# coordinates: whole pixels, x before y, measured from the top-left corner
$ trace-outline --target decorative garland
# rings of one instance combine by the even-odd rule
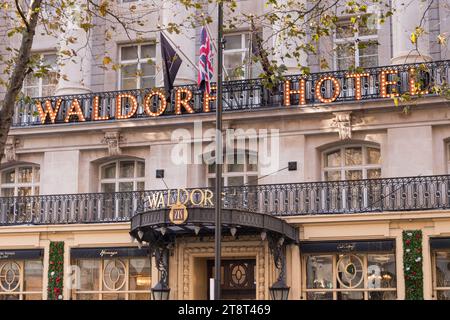
[[[63,283],[64,261],[64,242],[51,242],[50,245],[49,258],[48,281],[48,300],[63,300]]]
[[[422,252],[422,230],[407,230],[403,232],[403,261],[404,267],[405,289],[405,300],[423,300],[423,278],[422,259],[423,261]]]

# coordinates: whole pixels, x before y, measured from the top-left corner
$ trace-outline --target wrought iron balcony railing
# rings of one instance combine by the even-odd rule
[[[262,79],[254,79],[238,81],[229,81],[224,83],[224,112],[243,110],[259,110],[267,108],[301,104],[312,105],[320,104],[323,100],[318,95],[331,101],[340,102],[381,98],[394,92],[401,94],[410,92],[412,83],[421,83],[421,87],[433,94],[433,86],[448,85],[450,73],[450,60],[416,64],[410,64],[369,68],[357,73],[367,75],[361,76],[359,85],[356,78],[347,75],[356,73],[355,71],[340,71],[287,76],[284,80],[289,80],[289,104],[286,103],[286,84],[282,81],[270,91],[264,84]],[[171,94],[171,103],[167,103],[163,95],[148,96],[152,89],[118,91],[84,94],[35,98],[30,101],[22,100],[17,103],[13,121],[13,127],[83,121],[104,121],[122,119],[134,119],[148,117],[161,117],[192,113],[202,113],[211,112],[215,110],[214,93],[205,99],[205,95],[194,85],[175,88]],[[189,100],[190,112],[181,104],[178,111],[176,105],[177,99]],[[46,112],[49,106],[54,114],[53,120]],[[37,104],[41,104],[44,113],[40,113]],[[411,72],[412,68],[417,71],[415,75]],[[177,98],[177,91],[181,88],[180,94]],[[338,84],[338,90],[334,79]],[[76,105],[72,104],[76,99]]]
[[[224,188],[223,198],[224,208],[245,210],[279,216],[310,215],[381,212],[392,211],[417,211],[439,209],[450,209],[450,174],[440,176],[426,176],[347,181],[282,184],[229,187]],[[175,190],[152,190],[154,191],[52,195],[21,197],[0,197],[0,225],[33,224],[101,223],[127,221],[137,212],[151,210],[149,197],[162,195],[170,198],[170,202],[174,203],[179,193]],[[200,193],[193,192],[194,203],[200,203]],[[180,201],[184,201],[186,195],[182,191]],[[203,206],[211,206],[211,203],[205,202]]]

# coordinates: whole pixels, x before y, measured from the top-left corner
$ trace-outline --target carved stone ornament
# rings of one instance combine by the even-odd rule
[[[338,129],[339,137],[341,140],[351,139],[352,137],[352,129],[351,116],[351,112],[340,112],[338,113],[333,113],[336,117],[333,119],[332,126]]]
[[[120,143],[123,142],[123,138],[118,131],[113,131],[115,132],[105,132],[104,138],[102,139],[102,143],[106,143],[108,147],[108,151],[110,156],[114,156],[122,154],[121,153]]]
[[[5,160],[8,162],[17,160],[16,149],[16,148],[19,144],[19,139],[11,136],[10,135],[7,139],[5,146],[4,152],[5,156]]]

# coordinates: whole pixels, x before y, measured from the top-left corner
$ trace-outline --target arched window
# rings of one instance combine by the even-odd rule
[[[348,180],[369,179],[381,178],[381,155],[380,150],[378,147],[371,145],[348,145],[345,146],[329,149],[323,153],[323,180],[328,181]]]
[[[223,167],[223,186],[231,186],[254,185],[258,184],[258,178],[257,153],[249,150],[235,150],[233,154],[229,154],[225,155],[225,159]],[[214,187],[215,183],[215,165],[214,160],[208,162],[207,171],[208,187]]]
[[[140,191],[145,189],[145,165],[144,161],[136,160],[117,160],[115,161],[106,163],[100,167],[100,188],[101,192],[117,192]]]
[[[0,176],[0,193],[2,197],[23,196],[28,196],[39,195],[40,168],[36,165],[31,165],[26,164],[22,165],[19,165],[2,170]]]

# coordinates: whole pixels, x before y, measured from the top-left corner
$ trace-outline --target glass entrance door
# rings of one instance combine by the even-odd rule
[[[225,300],[251,300],[256,299],[256,281],[255,277],[256,271],[256,259],[234,259],[230,260],[221,260],[221,298]],[[214,277],[214,260],[207,260],[207,281]],[[208,299],[210,296],[208,286]]]

